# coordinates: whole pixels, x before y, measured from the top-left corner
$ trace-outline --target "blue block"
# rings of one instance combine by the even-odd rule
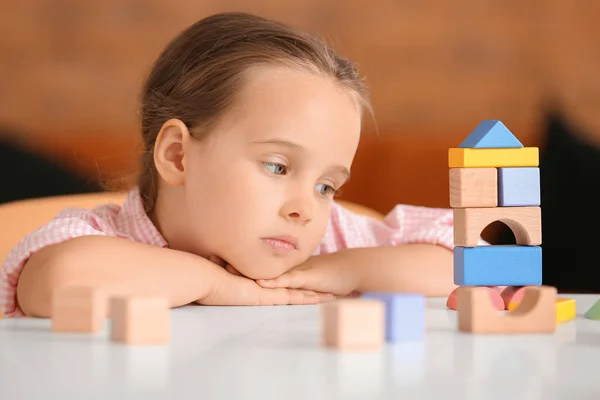
[[[395,293],[365,293],[360,297],[380,300],[385,304],[386,322],[386,340],[391,341],[409,341],[423,339],[425,331],[426,300],[424,296],[419,294]]]
[[[540,246],[509,245],[493,245],[491,246],[465,247],[454,246],[454,285],[465,286],[513,286],[542,285],[542,250]]]
[[[504,167],[498,169],[498,206],[540,206],[541,202],[540,185],[540,172],[538,167]]]
[[[523,147],[522,143],[511,133],[501,121],[495,120],[484,120],[479,124],[459,146],[459,148],[519,148]]]

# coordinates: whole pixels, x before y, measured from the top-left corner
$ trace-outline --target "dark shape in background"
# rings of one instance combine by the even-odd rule
[[[71,172],[42,155],[38,155],[15,143],[6,138],[11,137],[0,131],[0,204],[18,200],[67,194],[88,193],[102,190],[100,185],[92,180],[87,180]]]
[[[586,143],[578,138],[587,137],[568,124],[565,114],[558,111],[548,113],[543,129],[544,150],[541,155],[540,166],[542,197],[542,239],[543,261],[543,284],[557,287],[560,292],[600,292],[600,278],[597,279],[598,257],[600,245],[598,241],[600,194],[598,187],[600,180],[600,149]]]

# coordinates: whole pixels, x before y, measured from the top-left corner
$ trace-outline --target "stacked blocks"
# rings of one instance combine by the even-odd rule
[[[359,298],[342,299],[327,303],[321,304],[321,314],[322,342],[323,346],[344,351],[377,351],[387,342],[397,342],[414,341],[422,339],[425,333],[425,318],[426,300],[424,296],[419,294],[391,293],[365,293]]]
[[[458,148],[449,150],[450,182],[450,204],[454,211],[454,283],[461,286],[515,286],[540,285],[542,281],[541,221],[538,157],[537,148],[525,148],[500,121],[483,121],[465,140]],[[514,231],[517,246],[479,246],[480,234],[487,226],[496,221],[502,221]],[[526,181],[520,180],[524,176],[537,178]]]
[[[507,309],[509,303],[519,287],[527,287],[520,302],[536,312],[535,316],[538,320],[546,318],[551,314],[553,324],[555,319],[555,289],[542,287],[542,267],[539,157],[537,148],[524,146],[499,120],[485,120],[458,147],[449,149],[450,206],[454,209],[454,283],[459,286],[456,293],[458,311],[463,313],[459,329],[471,332],[501,331],[506,328],[506,332],[533,332],[536,328],[525,324],[490,320],[482,322],[491,324],[488,330],[471,319],[480,318],[490,310]],[[496,220],[505,223],[514,233],[517,245],[481,245],[481,232]],[[551,310],[539,311],[539,307],[547,307],[549,297],[553,298]],[[488,304],[485,310],[475,299],[485,298]],[[507,286],[504,293],[490,286]],[[547,332],[547,320],[545,325],[538,322],[541,331]],[[535,299],[540,301],[539,305],[532,304]],[[498,296],[503,300],[499,305],[497,300]],[[527,300],[526,295],[534,296]]]

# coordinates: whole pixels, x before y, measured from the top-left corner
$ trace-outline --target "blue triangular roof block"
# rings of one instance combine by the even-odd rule
[[[459,148],[519,148],[523,147],[522,143],[511,133],[501,121],[497,120],[484,120],[478,125],[460,145]]]

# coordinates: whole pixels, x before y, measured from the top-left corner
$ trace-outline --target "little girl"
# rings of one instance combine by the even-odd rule
[[[157,59],[142,91],[141,128],[145,147],[140,178],[122,206],[103,205],[91,210],[68,208],[24,239],[11,251],[0,272],[0,307],[7,317],[22,316],[51,317],[52,290],[61,285],[86,285],[167,296],[173,307],[194,303],[206,305],[249,305],[310,304],[365,291],[414,291],[429,296],[445,296],[455,289],[452,280],[453,227],[451,210],[398,205],[382,222],[350,212],[333,201],[334,194],[348,181],[360,134],[363,113],[370,110],[365,86],[354,65],[316,38],[273,21],[242,13],[223,13],[200,20],[177,36]]]

